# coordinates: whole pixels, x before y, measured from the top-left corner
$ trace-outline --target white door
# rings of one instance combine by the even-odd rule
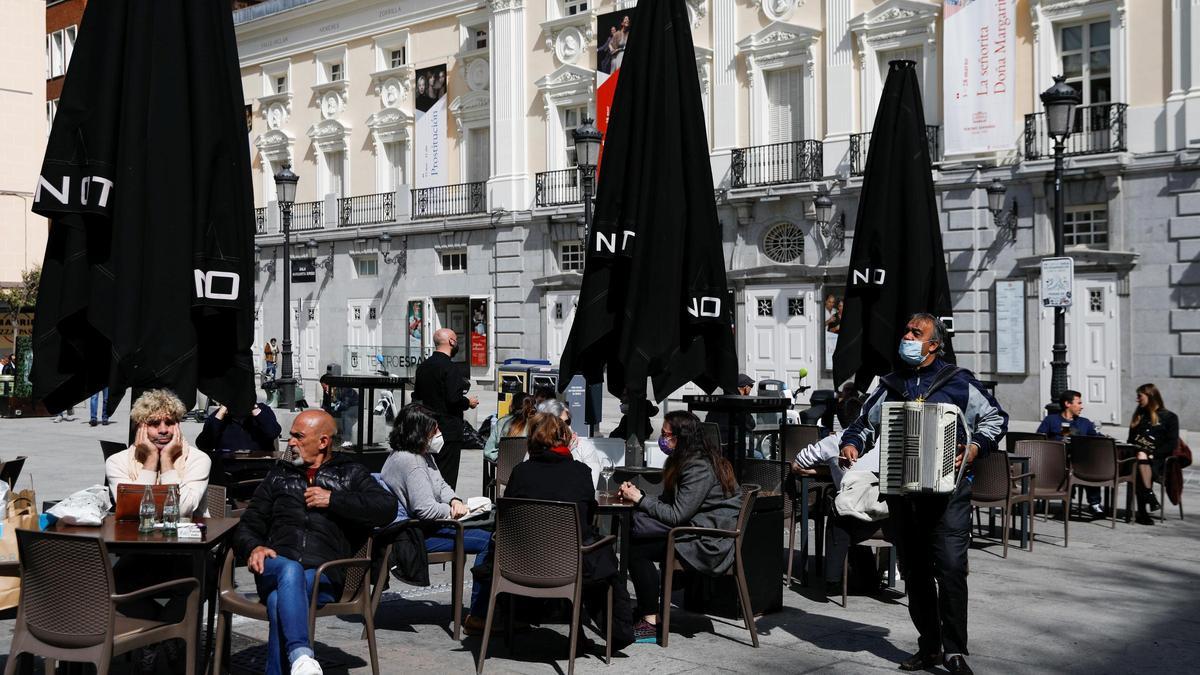
[[[1081,392],[1084,407],[1083,415],[1096,423],[1122,424],[1121,411],[1119,329],[1120,323],[1116,279],[1110,275],[1076,277],[1073,295],[1074,303],[1066,312],[1066,337],[1068,368],[1068,388]],[[1042,308],[1040,312],[1040,365],[1042,400],[1048,402],[1050,394],[1054,315],[1052,309]]]
[[[320,370],[320,345],[319,308],[310,297],[295,301],[297,308],[294,318],[299,322],[299,330],[293,324],[292,333],[296,342],[293,346],[293,352],[295,356],[294,366],[297,370],[296,377],[307,379],[316,379],[324,372]]]
[[[793,390],[801,384],[800,370],[804,369],[815,375],[817,368],[819,351],[817,326],[822,323],[813,291],[799,287],[768,287],[764,288],[747,288],[745,293],[746,323],[747,374],[756,380],[774,379],[783,381]]]
[[[555,365],[559,363],[574,320],[578,302],[579,295],[577,291],[547,293],[545,297],[546,309],[546,348],[545,358]]]
[[[347,315],[347,348],[356,353],[358,359],[350,358],[345,367],[355,374],[373,374],[380,367],[374,359],[380,350],[378,310],[371,299],[348,300]]]

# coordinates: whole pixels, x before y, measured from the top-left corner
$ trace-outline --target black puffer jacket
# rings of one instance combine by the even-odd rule
[[[397,498],[377,483],[362,464],[340,455],[336,455],[317,469],[314,486],[331,490],[329,507],[324,509],[306,508],[304,494],[308,486],[305,467],[279,461],[256,490],[234,536],[235,551],[244,559],[258,546],[270,547],[279,555],[299,562],[306,568],[315,568],[328,561],[352,556],[373,528],[388,525],[396,516]],[[329,576],[337,586],[341,587],[342,571],[338,570]]]

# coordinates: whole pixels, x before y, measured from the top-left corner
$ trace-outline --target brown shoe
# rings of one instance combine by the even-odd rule
[[[464,633],[469,636],[479,636],[483,634],[486,624],[486,620],[473,615],[469,615],[464,619],[462,628]],[[493,630],[503,629],[497,624],[500,622],[495,622],[493,626]]]

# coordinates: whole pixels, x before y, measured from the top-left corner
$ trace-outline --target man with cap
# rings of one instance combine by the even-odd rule
[[[731,426],[731,414],[722,412],[710,411],[705,419],[705,423],[713,423],[717,425],[720,435],[721,442],[724,447],[728,447],[733,442]],[[738,377],[736,394],[747,396],[751,395],[755,381],[744,373],[739,373]],[[755,417],[748,412],[738,413],[742,418],[742,427],[747,432],[752,431],[756,425]]]

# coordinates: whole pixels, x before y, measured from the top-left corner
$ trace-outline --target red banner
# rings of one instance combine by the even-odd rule
[[[470,303],[470,363],[472,367],[488,367],[488,347],[487,330],[488,326],[487,299],[472,299]]]
[[[620,68],[626,46],[632,27],[632,20],[635,14],[634,8],[597,16],[598,33],[596,50],[597,60],[596,126],[603,138],[606,133]],[[602,160],[603,144],[597,164],[597,179],[599,175],[599,165]]]

